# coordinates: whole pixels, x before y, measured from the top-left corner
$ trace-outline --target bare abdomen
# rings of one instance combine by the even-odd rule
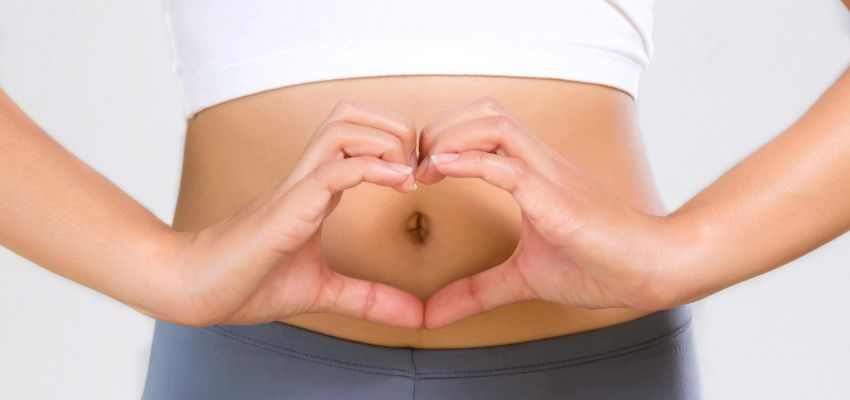
[[[664,213],[640,143],[633,100],[623,92],[603,86],[550,79],[472,76],[394,76],[333,80],[286,87],[240,98],[206,109],[189,121],[181,186],[173,227],[180,231],[197,231],[222,220],[261,191],[289,174],[306,143],[337,102],[344,99],[358,100],[409,116],[419,128],[438,115],[483,94],[495,97],[523,120],[549,146],[599,179],[638,209],[657,214]],[[509,194],[474,178],[447,178],[434,185],[420,185],[417,191],[405,194],[367,182],[344,192],[341,201],[322,227],[322,254],[329,266],[342,274],[388,283],[413,293],[424,301],[440,287],[456,279],[479,272],[508,258],[516,246],[520,229],[520,210]],[[629,309],[587,310],[541,301],[530,301],[502,307],[437,330],[406,330],[333,314],[305,314],[282,321],[341,338],[374,344],[423,348],[475,347],[520,342],[598,328],[638,317],[646,313]]]

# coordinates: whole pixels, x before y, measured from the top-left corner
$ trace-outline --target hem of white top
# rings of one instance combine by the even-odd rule
[[[548,78],[599,84],[619,89],[636,98],[641,74],[645,64],[616,52],[595,47],[562,44],[546,46],[524,46],[487,43],[410,43],[402,44],[287,49],[250,58],[207,72],[188,76],[182,85],[185,90],[186,117],[190,118],[203,109],[233,99],[268,90],[305,83],[360,77],[418,75],[467,75]]]

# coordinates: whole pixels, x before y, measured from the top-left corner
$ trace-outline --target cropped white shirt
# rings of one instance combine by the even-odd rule
[[[302,83],[343,78],[391,75],[486,75],[553,78],[601,84],[620,89],[636,98],[640,75],[652,56],[651,32],[653,0],[527,0],[523,1],[473,0],[382,1],[378,0],[335,1],[326,0],[163,0],[166,24],[170,36],[174,68],[184,96],[185,115],[190,118],[202,109],[235,98],[275,88]]]

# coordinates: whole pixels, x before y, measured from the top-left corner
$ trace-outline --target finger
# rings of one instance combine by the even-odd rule
[[[288,175],[286,186],[290,186],[308,174],[320,164],[327,161],[344,158],[345,154],[334,140],[326,140],[327,135],[334,139],[347,136],[352,131],[346,128],[355,125],[371,128],[375,131],[380,131],[397,138],[401,143],[399,151],[388,154],[387,161],[415,166],[416,136],[415,125],[411,119],[403,115],[376,107],[361,101],[345,100],[338,103],[312,136],[302,153],[297,164]],[[407,184],[412,185],[413,181],[412,176]]]
[[[325,126],[322,132],[315,136],[311,145],[303,152],[299,161],[298,170],[291,173],[292,179],[302,177],[310,172],[307,168],[327,161],[358,156],[373,156],[391,162],[408,165],[410,157],[404,148],[400,138],[386,131],[367,126],[354,124],[346,121],[336,121]],[[412,191],[413,176],[407,181],[395,188],[400,191]]]
[[[458,107],[442,114],[434,119],[422,128],[420,132],[420,145],[425,144],[431,141],[431,137],[435,135],[449,127],[469,120],[505,114],[509,113],[506,108],[497,100],[490,96],[480,96],[464,103]],[[420,148],[420,155],[424,153],[423,148]]]
[[[467,277],[455,281],[445,286],[432,295],[425,304],[424,319],[425,328],[436,329],[453,323],[459,320],[494,309],[498,307],[526,300],[538,299],[539,297],[523,275],[513,262],[513,258],[509,258],[507,261],[497,266]]]
[[[424,126],[419,133],[419,151],[418,164],[427,163],[428,150],[442,132],[449,127],[471,120],[509,114],[504,112],[507,110],[501,103],[491,96],[480,96],[464,103],[460,106],[445,113],[439,116]]]
[[[450,152],[458,152],[475,149],[484,150],[479,146],[467,147],[478,142],[469,140],[443,148],[438,145],[446,141],[446,136],[452,134],[459,138],[467,137],[467,130],[457,126],[467,126],[469,122],[484,119],[485,123],[472,125],[484,129],[483,133],[490,134],[490,140],[496,140],[498,146],[489,151],[502,155],[506,154],[534,163],[540,172],[554,180],[558,171],[557,164],[561,155],[551,148],[501,102],[490,96],[482,96],[471,101],[459,108],[438,118],[424,127],[420,135],[420,162],[414,175],[424,183],[433,183],[443,178],[429,164],[427,155],[435,153]],[[483,140],[479,137],[475,140]]]
[[[416,296],[391,286],[382,283],[355,278],[340,274],[326,267],[319,291],[311,312],[326,312],[346,315],[361,319],[399,327],[415,329],[421,328],[423,320],[423,304]]]
[[[479,178],[510,193],[535,229],[554,245],[560,245],[560,241],[565,239],[584,224],[587,215],[581,210],[588,210],[588,206],[583,200],[581,187],[577,185],[573,190],[565,190],[528,167],[527,163],[520,159],[475,150],[458,153],[453,161],[440,161],[440,154],[432,154],[430,159],[439,173],[446,176]]]
[[[362,101],[345,100],[338,103],[332,111],[325,123],[341,120],[375,128],[385,131],[398,136],[402,143],[406,155],[415,154],[416,145],[417,145],[415,124],[412,119],[401,114],[373,106]],[[406,159],[403,163],[407,163]]]
[[[411,171],[410,167],[405,165],[390,163],[372,156],[359,156],[323,163],[286,192],[269,202],[269,213],[263,218],[269,222],[266,228],[271,230],[271,235],[276,237],[278,249],[283,252],[287,252],[297,247],[318,229],[324,219],[332,210],[336,203],[331,204],[334,194],[365,182],[391,187],[397,185],[410,177]]]
[[[436,136],[432,135],[428,144],[422,144],[422,150],[423,154],[448,153],[458,153],[473,150],[496,153],[518,158],[534,164],[534,168],[544,168],[548,170],[555,170],[553,163],[546,163],[550,159],[549,155],[525,128],[520,125],[512,118],[502,115],[492,116],[464,121],[446,128]],[[444,177],[431,164],[427,158],[417,168],[414,174],[418,181],[428,184],[436,183]]]
[[[425,154],[430,154],[432,144],[438,142],[440,137],[445,131],[454,126],[472,120],[498,117],[502,120],[504,125],[512,125],[517,128],[517,133],[524,133],[531,130],[521,121],[519,117],[510,110],[501,102],[490,96],[482,96],[464,104],[459,108],[443,115],[423,127],[420,133],[420,155]],[[533,136],[529,139],[536,140],[541,143],[536,137]]]

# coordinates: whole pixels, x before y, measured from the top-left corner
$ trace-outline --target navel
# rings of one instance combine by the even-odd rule
[[[428,240],[429,234],[429,218],[423,213],[416,211],[407,219],[405,227],[406,232],[408,233],[412,241],[417,244],[423,244]]]

